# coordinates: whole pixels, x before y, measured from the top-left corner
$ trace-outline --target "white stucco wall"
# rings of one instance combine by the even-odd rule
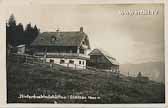
[[[66,67],[70,67],[76,69],[74,68],[79,69],[86,69],[86,60],[78,59],[72,59],[58,58],[46,58],[46,62],[50,62],[50,60],[54,60],[54,63],[57,64],[61,65]],[[61,64],[60,64],[60,60],[64,60],[65,62]],[[70,60],[73,60],[74,62],[74,64],[69,63]],[[81,64],[79,64],[79,61],[81,61]],[[83,65],[83,63],[84,63],[84,64]]]

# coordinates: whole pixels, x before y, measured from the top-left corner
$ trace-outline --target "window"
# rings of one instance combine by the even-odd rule
[[[70,65],[71,64],[74,64],[74,61],[73,60],[69,60]]]
[[[80,53],[83,54],[84,54],[84,49],[80,49]]]
[[[66,62],[64,60],[60,60],[60,64],[64,64]]]
[[[54,60],[52,59],[50,59],[50,63],[54,63]]]
[[[84,61],[82,62],[83,64],[84,66]]]
[[[74,51],[70,50],[69,53],[72,53]]]
[[[79,61],[79,64],[81,64],[81,61]]]

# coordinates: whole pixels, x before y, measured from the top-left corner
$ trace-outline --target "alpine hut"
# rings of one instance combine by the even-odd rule
[[[63,65],[64,66],[71,67],[77,69],[85,69],[86,67],[86,60],[90,59],[89,58],[88,54],[87,56],[87,52],[90,48],[90,45],[89,40],[87,34],[83,32],[83,26],[82,28],[81,26],[79,31],[71,31],[65,32],[57,30],[55,31],[57,32],[46,32],[40,33],[37,37],[32,43],[31,45],[33,49],[33,52],[35,56],[39,56],[46,62]]]

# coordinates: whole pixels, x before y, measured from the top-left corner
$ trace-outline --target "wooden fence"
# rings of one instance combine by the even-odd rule
[[[38,56],[29,55],[27,54],[23,54],[11,53],[11,54],[7,56],[7,60],[8,59],[13,62],[20,63],[33,64],[31,65],[36,64],[41,64],[49,66],[52,68],[58,67],[57,68],[59,67],[57,66],[64,68],[75,70],[86,69],[92,70],[96,72],[100,72],[111,73],[115,75],[119,75],[119,72],[115,73],[117,72],[113,72],[102,69],[98,69],[94,67],[88,66],[81,68],[77,68],[78,65],[75,65],[75,67],[70,67],[69,64],[62,65],[58,64],[57,64],[46,62],[46,60]]]
[[[6,58],[9,59],[11,61],[18,63],[22,63],[35,64],[40,64],[44,63],[44,59],[43,61],[40,57],[26,54],[22,54],[12,53]]]
[[[76,70],[78,70],[77,66],[78,67],[81,65],[74,64],[74,67],[69,66],[72,64],[65,64],[63,65],[56,63],[57,64],[46,62],[46,60],[41,57],[37,56],[30,55],[26,54],[22,54],[12,53],[9,55],[8,55],[7,59],[13,62],[18,63],[20,63],[33,64],[31,65],[36,64],[41,64],[50,66],[52,68],[60,66],[66,68]],[[82,69],[87,68],[83,66],[79,69]]]

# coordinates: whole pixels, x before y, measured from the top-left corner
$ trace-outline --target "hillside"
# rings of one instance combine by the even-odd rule
[[[8,61],[7,66],[7,81],[8,93],[7,91],[8,97],[8,103],[27,103],[31,102],[36,103],[55,103],[53,102],[60,103],[99,103],[103,104],[122,103],[164,103],[164,85],[160,83],[154,82],[155,81],[140,82],[132,78],[131,79],[126,77],[119,78],[115,76],[110,73],[101,72],[87,69],[82,71],[76,70],[72,70],[61,66],[55,65],[54,68],[51,68],[47,65],[41,65],[33,64],[35,65],[25,64],[21,64],[13,63]],[[18,98],[20,94],[31,95],[57,95],[61,96],[70,97],[70,95],[75,96],[81,96],[88,97],[85,99],[72,99],[68,98],[64,99],[26,99],[22,99]],[[93,99],[88,98],[90,96],[97,98]]]
[[[128,75],[128,71],[131,77],[132,76],[136,76],[138,72],[142,72],[143,74],[143,75],[147,76],[152,80],[159,82],[164,82],[165,78],[164,71],[164,63],[162,62],[146,62],[148,63],[134,64],[122,64],[120,65],[120,69],[122,73],[122,74],[127,75]]]

